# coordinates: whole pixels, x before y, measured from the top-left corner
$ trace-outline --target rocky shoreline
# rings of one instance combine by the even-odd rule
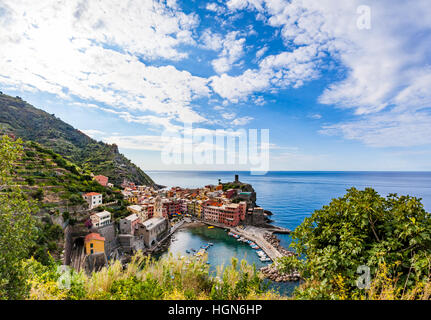
[[[269,243],[279,252],[284,256],[293,256],[296,254],[293,252],[288,250],[282,246],[280,244],[280,239],[273,234],[269,233],[265,233],[263,236],[265,240]]]
[[[290,274],[280,274],[275,264],[272,264],[265,267],[263,267],[259,270],[265,275],[265,277],[273,281],[278,282],[299,281],[301,278],[299,273],[298,272],[294,272]]]
[[[265,277],[273,281],[278,282],[299,281],[301,278],[299,272],[295,271],[289,274],[281,274],[278,269],[276,263],[273,263],[269,265],[261,268],[260,270]],[[280,245],[280,240],[273,234],[269,233],[265,233],[263,237],[269,243],[279,252],[285,257],[290,256],[294,256],[297,255],[293,252],[288,250]]]

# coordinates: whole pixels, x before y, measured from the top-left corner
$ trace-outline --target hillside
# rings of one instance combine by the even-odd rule
[[[4,94],[0,94],[0,134],[13,134],[26,140],[34,141],[50,149],[86,170],[90,171],[96,175],[104,175],[108,177],[111,182],[118,186],[126,179],[140,185],[155,185],[150,177],[123,155],[119,153],[118,148],[115,144],[111,145],[94,140],[75,128],[52,115],[34,107],[18,97],[12,97]]]
[[[13,163],[10,180],[7,185],[0,186],[0,194],[6,195],[18,188],[33,208],[32,214],[38,217],[37,222],[38,235],[32,256],[45,263],[49,260],[48,252],[57,260],[61,259],[64,246],[63,231],[64,226],[83,226],[89,215],[88,205],[81,196],[86,192],[97,192],[102,194],[104,206],[95,209],[95,211],[106,210],[111,211],[113,220],[117,220],[128,214],[125,205],[120,189],[104,187],[94,180],[88,172],[51,150],[44,147],[33,141],[22,141],[23,151]]]
[[[51,150],[43,147],[37,143],[32,141],[28,141],[23,144],[24,149],[24,153],[20,159],[14,166],[14,175],[13,184],[18,186],[31,198],[37,201],[41,213],[46,212],[53,212],[53,210],[62,212],[67,210],[71,211],[82,211],[88,207],[80,194],[84,192],[98,192],[103,194],[104,202],[111,202],[120,199],[114,191],[109,188],[104,187],[94,181],[89,173],[73,163],[65,159]]]
[[[62,226],[74,224],[88,217],[87,204],[81,196],[81,192],[96,191],[102,193],[106,202],[121,201],[121,194],[100,185],[86,172],[71,162],[50,150],[43,147],[32,141],[27,141],[22,144],[23,150],[18,159],[14,161],[12,168],[12,174],[10,182],[0,188],[2,196],[7,195],[17,186],[33,209],[33,213],[38,217],[36,226],[37,232],[37,238],[32,251],[32,256],[42,262],[46,263],[50,260],[48,252],[56,259],[61,259],[64,244]]]

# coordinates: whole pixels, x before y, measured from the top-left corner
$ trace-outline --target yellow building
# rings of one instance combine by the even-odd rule
[[[138,204],[138,197],[135,195],[131,195],[133,196],[129,196],[127,199],[128,202],[129,200],[129,203],[136,204]]]
[[[197,202],[196,200],[195,208],[194,212],[196,217],[201,218],[202,216],[202,202],[203,201],[199,200]]]
[[[195,201],[190,201],[187,205],[187,211],[188,211],[187,213],[191,215],[195,215]]]
[[[86,254],[89,255],[95,253],[103,253],[105,250],[104,246],[105,240],[105,238],[101,236],[97,233],[89,233],[85,238],[85,244]]]

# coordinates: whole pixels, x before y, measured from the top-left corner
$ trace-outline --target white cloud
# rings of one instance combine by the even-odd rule
[[[175,118],[179,121],[200,122],[206,120],[192,108],[193,100],[209,95],[206,79],[194,76],[186,71],[180,71],[172,66],[152,67],[142,62],[138,57],[179,59],[185,56],[175,48],[180,44],[190,43],[191,39],[190,33],[198,19],[193,15],[186,15],[176,9],[175,1],[169,1],[167,5],[157,1],[147,2],[135,2],[113,1],[105,3],[90,1],[61,1],[54,3],[27,1],[3,1],[5,13],[0,16],[0,22],[3,26],[0,31],[0,67],[1,73],[0,82],[11,88],[19,90],[37,90],[54,94],[67,100],[72,94],[84,100],[107,104],[116,108],[150,112]]]
[[[322,118],[322,115],[318,114],[311,114],[307,116],[312,119],[318,120]]]
[[[252,117],[247,116],[243,117],[237,118],[232,121],[232,125],[237,126],[243,126],[247,124],[255,118]]]
[[[244,52],[243,48],[245,43],[245,38],[237,38],[240,36],[240,32],[236,31],[232,31],[226,35],[221,44],[222,48],[219,58],[212,61],[212,65],[215,71],[220,74],[224,73],[228,71],[232,68],[232,65],[236,62],[243,56]]]
[[[225,119],[230,120],[234,118],[235,118],[236,114],[234,113],[222,113],[222,117]]]
[[[222,49],[223,45],[223,39],[222,35],[217,33],[213,33],[210,29],[205,29],[202,34],[200,38],[203,47],[210,50],[217,51]]]
[[[231,76],[224,74],[210,78],[213,90],[222,97],[231,101],[238,100],[243,100],[253,93],[275,88],[298,87],[302,86],[305,81],[309,81],[315,79],[319,76],[319,72],[316,67],[319,60],[317,50],[314,46],[308,46],[306,47],[300,47],[290,52],[283,52],[277,55],[270,55],[263,59],[259,64],[259,69],[250,69],[238,76]]]
[[[106,133],[102,131],[93,129],[90,129],[86,130],[81,130],[83,133],[92,138],[96,138],[100,136],[105,135]]]
[[[207,3],[206,7],[206,10],[214,12],[218,14],[222,14],[225,13],[226,9],[222,6],[217,4],[218,3],[213,2],[211,3]]]
[[[226,7],[215,2],[207,3],[206,10],[220,13],[224,10],[230,10],[229,23],[240,17],[239,10],[255,11],[257,19],[275,28],[286,46],[286,51],[267,55],[266,45],[256,52],[258,65],[234,76],[226,74],[236,65],[241,64],[244,56],[245,34],[253,35],[253,28],[247,27],[240,31],[232,31],[222,35],[207,28],[200,36],[196,33],[199,20],[198,15],[183,13],[175,0],[159,1],[112,1],[60,0],[56,1],[2,0],[1,4],[0,23],[0,83],[11,89],[34,92],[47,92],[66,100],[74,96],[87,102],[85,107],[110,106],[125,121],[170,127],[174,121],[206,122],[206,118],[194,108],[197,99],[215,94],[223,98],[223,106],[249,99],[257,105],[265,102],[256,93],[271,92],[290,87],[296,88],[322,76],[323,59],[331,56],[344,71],[345,78],[328,86],[319,98],[319,102],[350,110],[357,118],[350,121],[326,126],[322,132],[341,135],[374,146],[405,146],[431,143],[427,139],[431,102],[431,70],[429,66],[431,34],[430,4],[428,0],[416,0],[414,5],[408,2],[385,0],[371,3],[372,30],[358,30],[356,23],[358,18],[357,7],[363,4],[361,0],[344,1],[332,0],[226,0]],[[169,65],[150,66],[152,61],[180,60],[189,56],[182,48],[187,45],[200,46],[218,52],[218,57],[211,62],[218,75],[208,78],[198,77]],[[250,120],[245,117],[234,120],[240,125]]]
[[[262,96],[258,96],[258,97],[253,98],[253,103],[256,105],[262,106],[266,104],[266,102]]]
[[[227,98],[238,98],[242,95],[248,95],[256,91],[279,86],[301,86],[303,82],[318,78],[321,65],[321,58],[327,53],[347,71],[345,79],[328,87],[319,99],[320,103],[334,105],[340,108],[351,108],[360,120],[331,126],[331,131],[337,131],[347,137],[361,140],[368,144],[381,146],[429,144],[428,139],[421,138],[421,134],[428,132],[425,127],[431,113],[417,110],[431,107],[431,80],[429,62],[431,54],[431,18],[429,14],[430,5],[428,0],[419,0],[414,3],[387,0],[370,3],[372,28],[368,30],[361,30],[356,26],[359,16],[357,8],[364,3],[360,0],[345,1],[329,0],[231,0],[226,3],[228,8],[233,11],[244,9],[256,11],[259,19],[278,29],[286,45],[300,47],[291,53],[287,52],[265,58],[266,62],[261,62],[260,69],[250,71],[259,76],[266,75],[266,80],[244,89],[226,88],[215,78],[212,83],[216,92]],[[236,79],[227,79],[230,86],[242,85],[244,74]],[[413,119],[419,120],[419,127],[415,129],[413,125]],[[281,76],[274,79],[274,75],[281,72]],[[410,129],[417,133],[406,134]],[[292,72],[291,65],[297,70]],[[387,134],[393,134],[392,140]]]
[[[320,132],[328,135],[341,135],[348,139],[360,141],[367,145],[374,147],[405,147],[426,145],[431,143],[431,114],[423,112],[408,112],[398,113],[387,112],[380,114],[367,115],[363,119],[354,121],[341,123],[324,127]]]
[[[266,52],[269,49],[267,48],[269,47],[265,46],[263,47],[256,52],[256,58],[258,59],[262,57]]]
[[[157,151],[162,151],[166,145],[168,143],[172,141],[173,137],[167,137],[152,135],[142,135],[138,136],[118,136],[104,137],[103,141],[110,144],[115,144],[119,146],[119,148],[126,149],[134,150]],[[178,139],[177,143],[182,143],[182,139]]]

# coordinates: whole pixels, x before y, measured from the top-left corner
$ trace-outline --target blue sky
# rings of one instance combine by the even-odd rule
[[[247,169],[237,165],[167,165],[162,162],[160,153],[165,145],[161,136],[165,131],[181,133],[184,122],[193,121],[193,127],[209,134],[217,130],[270,129],[270,170],[431,170],[431,90],[431,32],[430,2],[426,1],[372,1],[299,0],[121,1],[31,1],[1,0],[0,5],[0,90],[10,95],[19,95],[37,107],[54,114],[97,140],[118,144],[121,151],[144,169],[196,169],[200,170]]]

